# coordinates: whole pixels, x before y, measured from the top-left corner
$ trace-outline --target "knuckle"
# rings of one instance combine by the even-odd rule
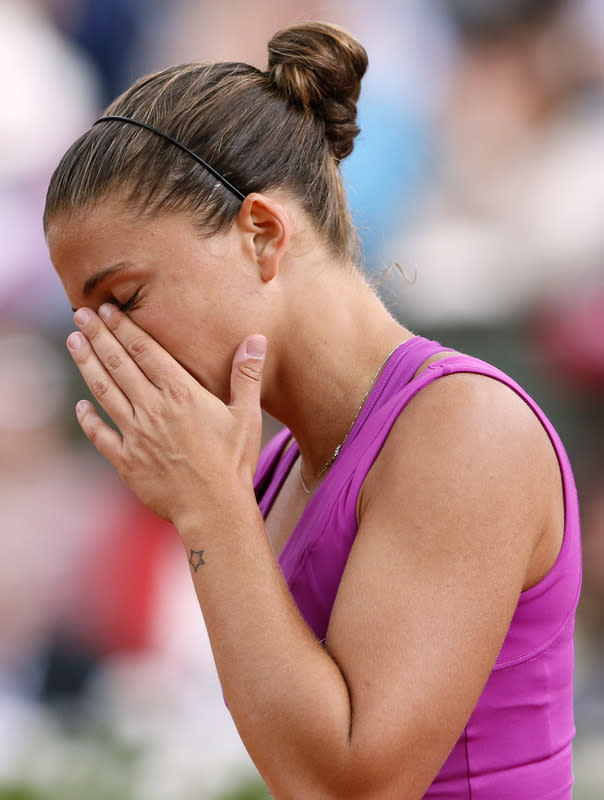
[[[246,377],[256,382],[260,381],[262,372],[260,365],[256,364],[253,362],[245,362],[241,364],[240,369],[241,373]]]
[[[181,383],[175,382],[170,382],[167,387],[167,391],[170,398],[180,405],[181,405],[189,401],[191,394],[189,388]]]
[[[99,437],[99,430],[98,425],[96,425],[94,421],[90,419],[86,419],[83,423],[82,426],[87,437],[92,444],[97,444]]]
[[[109,370],[114,372],[118,370],[122,366],[123,362],[122,357],[117,353],[110,353],[107,357],[105,361],[105,365]]]
[[[141,336],[134,339],[131,343],[129,349],[132,356],[136,358],[144,355],[148,351],[149,345],[148,340],[144,337]]]
[[[105,316],[103,321],[104,321],[105,326],[113,332],[117,331],[121,324],[121,315],[112,310],[112,312]]]
[[[103,379],[99,378],[99,379],[93,381],[90,388],[96,398],[100,400],[106,395],[109,390],[109,384]]]
[[[86,334],[85,334],[89,341],[94,341],[99,335],[101,331],[101,327],[96,319],[92,318],[88,323],[86,327]]]
[[[135,454],[131,449],[127,449],[122,455],[121,460],[123,469],[126,474],[130,473],[134,471],[138,465],[138,460]]]
[[[165,406],[160,403],[150,403],[145,407],[145,411],[147,416],[152,422],[156,422],[162,419],[165,415]]]
[[[84,366],[89,362],[91,355],[91,349],[88,344],[88,340],[84,336],[82,345],[73,355],[76,362],[80,368]]]

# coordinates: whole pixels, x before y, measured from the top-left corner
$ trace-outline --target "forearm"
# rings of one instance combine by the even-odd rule
[[[83,377],[120,432],[109,426],[88,402],[78,404],[78,418],[87,436],[149,508],[175,524],[184,543],[227,701],[246,746],[278,800],[350,797],[342,777],[349,775],[352,710],[348,688],[339,667],[316,640],[299,615],[270,548],[251,486],[261,438],[260,384],[265,338],[257,334],[244,339],[233,356],[229,407],[207,391],[129,317],[110,306],[102,306],[102,319],[90,309],[80,310],[78,322],[86,338],[74,333],[70,346]]]
[[[348,745],[351,722],[351,709],[348,688],[340,670],[306,625],[296,608],[268,542],[261,517],[253,498],[245,494],[242,499],[229,503],[229,507],[213,509],[211,519],[205,514],[203,523],[191,519],[178,527],[190,562],[193,580],[209,634],[218,671],[230,710],[246,747],[277,799],[335,796],[344,775],[348,775]]]

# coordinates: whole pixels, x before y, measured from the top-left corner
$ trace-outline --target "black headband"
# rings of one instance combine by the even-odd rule
[[[187,153],[219,181],[241,201],[245,200],[245,195],[235,187],[223,176],[215,169],[198,155],[185,145],[176,139],[146,123],[130,118],[123,116],[109,115],[111,116],[104,116],[96,120],[93,125],[107,121],[116,121],[128,123],[148,130],[163,138]]]

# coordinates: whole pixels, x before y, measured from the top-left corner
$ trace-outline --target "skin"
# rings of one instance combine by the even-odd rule
[[[184,545],[226,698],[244,742],[273,795],[280,800],[421,799],[463,730],[496,660],[522,590],[536,584],[553,565],[563,537],[564,513],[559,469],[551,443],[535,416],[510,389],[483,376],[454,375],[434,382],[416,396],[400,416],[364,484],[358,502],[359,529],[334,606],[325,646],[320,646],[299,615],[275,560],[308,500],[293,469],[265,523],[259,514],[252,487],[261,434],[261,407],[288,425],[299,443],[305,478],[310,482],[345,435],[371,381],[387,353],[412,334],[396,323],[351,266],[334,261],[294,200],[277,192],[247,197],[229,233],[203,240],[184,216],[136,217],[114,197],[83,213],[52,219],[47,235],[51,257],[73,307],[80,332],[69,335],[68,346],[94,396],[115,421],[122,435],[107,427],[87,400],[77,404],[78,419],[85,433],[149,507],[175,524]],[[83,286],[100,271],[126,260],[133,265],[109,275],[86,295]],[[125,301],[139,290],[138,306],[124,313],[108,303]]]

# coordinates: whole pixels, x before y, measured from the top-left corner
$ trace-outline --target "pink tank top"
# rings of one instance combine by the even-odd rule
[[[390,358],[370,394],[330,472],[311,499],[278,559],[299,611],[320,641],[325,639],[334,600],[357,531],[356,508],[358,492],[398,415],[417,392],[439,377],[458,372],[475,373],[492,377],[510,387],[532,408],[549,435],[558,457],[563,481],[565,506],[565,531],[561,550],[554,566],[541,582],[521,594],[513,620],[486,686],[462,734],[425,796],[431,800],[570,800],[573,780],[571,744],[575,733],[573,714],[574,620],[581,582],[580,533],[577,495],[570,464],[557,433],[538,406],[512,379],[485,362],[457,353],[427,366],[416,379],[412,377],[426,359],[444,349],[437,343],[416,336],[401,345]],[[265,517],[299,453],[295,442],[285,451],[292,434],[283,429],[264,449],[259,460],[255,486],[261,512]]]

